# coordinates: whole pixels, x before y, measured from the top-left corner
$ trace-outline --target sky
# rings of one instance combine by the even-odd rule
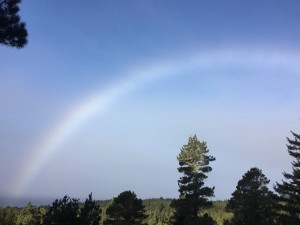
[[[300,26],[299,1],[255,1],[199,1],[159,0],[69,1],[33,1],[23,1],[20,7],[20,16],[27,26],[29,43],[23,50],[0,45],[0,196],[33,199],[56,199],[67,195],[82,199],[92,192],[95,199],[109,199],[126,190],[133,190],[139,198],[178,198],[178,163],[176,157],[190,136],[197,135],[198,139],[207,143],[209,154],[217,158],[211,165],[213,170],[204,184],[215,187],[215,199],[228,199],[244,173],[252,167],[259,167],[270,180],[270,188],[283,179],[282,171],[290,172],[292,159],[286,151],[286,137],[291,137],[290,131],[300,132],[299,84],[300,80]]]

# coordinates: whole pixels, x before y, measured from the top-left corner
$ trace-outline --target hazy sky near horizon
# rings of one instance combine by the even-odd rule
[[[140,198],[159,197],[177,197],[178,164],[176,158],[182,145],[186,144],[190,135],[196,134],[201,141],[206,141],[211,154],[217,158],[211,165],[213,170],[209,175],[206,185],[215,186],[216,199],[229,198],[238,181],[247,170],[255,166],[261,168],[272,184],[283,179],[282,172],[291,170],[291,160],[286,149],[286,137],[291,137],[290,129],[299,134],[300,100],[300,25],[300,1],[181,1],[177,0],[153,1],[140,0],[126,1],[41,1],[22,1],[20,15],[26,23],[29,34],[29,45],[19,50],[0,45],[0,63],[0,196],[22,196],[38,198],[59,198],[66,194],[72,197],[85,198],[91,191],[96,199],[108,199],[125,190],[133,190]]]

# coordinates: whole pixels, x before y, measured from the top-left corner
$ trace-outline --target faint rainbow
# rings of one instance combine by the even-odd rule
[[[104,113],[109,107],[123,96],[146,84],[172,76],[187,74],[198,69],[212,69],[216,67],[237,66],[242,67],[246,66],[253,67],[267,66],[268,67],[283,67],[299,71],[300,67],[298,64],[300,57],[299,53],[293,53],[274,51],[263,51],[252,49],[232,49],[227,49],[203,52],[189,57],[183,57],[167,61],[154,63],[149,66],[142,67],[129,71],[122,76],[124,78],[116,81],[104,89],[96,92],[81,101],[66,114],[67,116],[57,123],[44,139],[34,149],[17,177],[12,189],[13,195],[22,195],[49,160],[59,151],[61,146],[77,131],[79,127],[96,114]]]

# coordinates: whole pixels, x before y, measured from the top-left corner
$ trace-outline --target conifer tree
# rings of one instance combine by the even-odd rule
[[[82,207],[80,208],[79,199],[72,198],[65,196],[61,199],[56,199],[52,204],[49,209],[45,214],[44,219],[42,224],[45,225],[99,225],[101,218],[100,214],[101,212],[100,206],[96,204],[96,203],[92,198],[92,194],[89,194],[88,198],[85,201]]]
[[[80,210],[79,219],[79,225],[99,225],[101,218],[101,216],[100,215],[102,210],[101,210],[99,205],[97,205],[95,200],[92,199],[92,192],[85,201],[83,206]]]
[[[106,213],[106,214],[108,218],[102,223],[105,225],[145,225],[145,218],[146,220],[147,216],[145,213],[145,208],[143,204],[141,199],[138,199],[135,193],[130,191],[124,191],[115,198],[113,200],[112,204],[107,208]]]
[[[45,216],[44,223],[44,225],[75,225],[79,224],[78,212],[79,210],[79,199],[69,198],[71,197],[65,196],[61,199],[56,199],[52,204],[47,212]]]
[[[25,23],[20,21],[20,18],[18,14],[19,10],[18,4],[22,1],[20,0],[0,0],[0,44],[2,44],[14,47],[20,48],[24,47],[27,43],[27,31],[25,27]]]
[[[227,210],[233,212],[234,215],[231,222],[228,224],[235,225],[271,225],[275,224],[274,207],[275,203],[274,194],[269,190],[267,186],[270,181],[262,172],[259,168],[252,168],[244,174],[241,180],[239,180],[235,190],[232,194],[232,196],[227,205]]]
[[[274,188],[279,195],[279,206],[278,210],[279,216],[279,221],[281,224],[296,225],[300,225],[300,135],[293,132],[291,132],[294,138],[293,139],[287,138],[288,143],[287,147],[289,155],[295,159],[292,163],[292,173],[288,173],[284,172],[283,174],[286,180],[279,184],[278,182]]]
[[[213,220],[206,214],[202,216],[199,215],[199,210],[210,207],[212,204],[209,198],[214,196],[214,189],[203,185],[207,176],[206,174],[213,170],[208,164],[216,159],[212,156],[207,155],[209,151],[207,148],[206,143],[199,141],[196,136],[194,136],[189,138],[188,143],[182,147],[180,152],[177,158],[179,163],[178,171],[183,174],[178,181],[179,189],[179,199],[173,200],[171,204],[175,211],[170,220],[172,225],[184,225],[205,224],[207,225],[214,224]]]

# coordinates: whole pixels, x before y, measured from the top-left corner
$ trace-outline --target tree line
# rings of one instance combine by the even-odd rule
[[[292,163],[292,173],[283,172],[285,180],[280,183],[276,182],[274,186],[275,193],[268,189],[269,180],[263,173],[261,169],[254,167],[249,169],[238,182],[235,190],[228,201],[224,202],[213,203],[211,199],[214,195],[214,187],[206,187],[205,181],[212,170],[210,163],[214,161],[215,157],[208,155],[209,151],[205,142],[199,141],[196,135],[189,138],[188,143],[183,145],[177,158],[179,163],[178,172],[182,175],[178,181],[179,195],[178,199],[165,199],[141,201],[133,191],[124,191],[110,201],[104,202],[96,202],[90,194],[83,204],[79,200],[65,196],[61,199],[56,199],[51,205],[46,207],[34,206],[30,204],[13,214],[14,208],[0,209],[0,225],[88,225],[152,225],[157,224],[162,225],[166,224],[175,225],[284,225],[300,225],[300,135],[292,132],[293,138],[287,138],[287,145],[288,153],[295,159]]]
[[[35,206],[29,203],[24,207],[0,207],[0,225],[18,225],[22,224],[26,225],[33,224],[39,224],[33,221],[40,221],[44,216],[46,212],[49,208],[49,206]],[[143,199],[142,202],[145,207],[147,217],[145,221],[146,225],[166,225],[170,218],[174,210],[170,205],[172,199],[168,198],[164,198],[160,197],[162,198]],[[222,225],[224,220],[232,218],[232,213],[226,211],[227,200],[222,201],[213,201],[212,207],[205,211],[216,221],[218,225]],[[102,225],[104,220],[107,219],[106,210],[112,203],[113,199],[109,200],[96,200],[96,204],[100,206],[101,210],[100,216],[101,218],[100,225]],[[83,202],[79,202],[79,207],[83,206]]]

